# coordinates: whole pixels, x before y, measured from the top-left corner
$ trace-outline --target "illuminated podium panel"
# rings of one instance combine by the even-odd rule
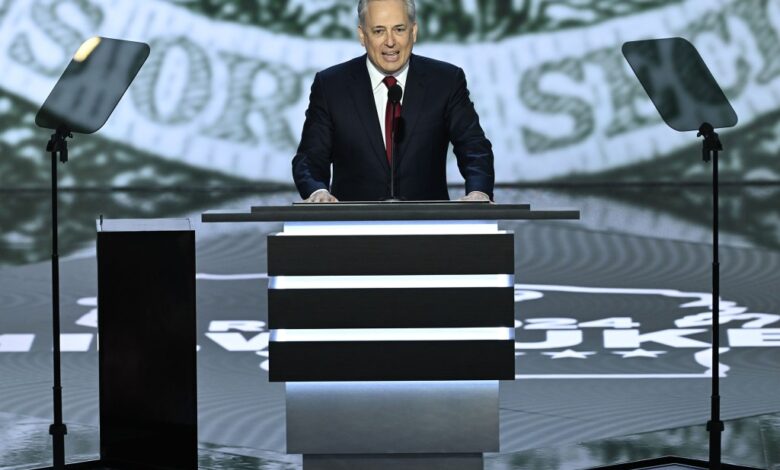
[[[514,379],[514,233],[498,229],[498,219],[576,219],[578,211],[531,211],[529,206],[457,203],[343,204],[299,205],[281,208],[258,207],[247,213],[211,212],[203,215],[204,222],[285,221],[283,232],[268,236],[268,321],[271,332],[269,381],[286,382],[287,452],[302,454],[305,470],[354,469],[482,469],[484,452],[499,452],[498,381]]]
[[[499,451],[498,414],[498,380],[514,380],[513,302],[514,244],[512,232],[499,231],[495,222],[476,223],[444,222],[428,227],[394,221],[368,224],[286,223],[284,232],[268,237],[270,357],[269,380],[287,382],[287,452],[304,453],[304,468],[369,468],[382,465],[405,469],[416,464],[428,468],[482,468],[481,453]],[[485,303],[478,304],[468,298],[473,295]]]
[[[398,224],[388,222],[375,226],[377,235],[327,235],[327,227],[310,226],[310,235],[289,235],[287,231],[268,238],[269,306],[269,326],[272,331],[270,380],[283,382],[326,381],[498,380],[514,378],[513,303],[514,246],[512,233],[474,234],[380,234],[399,230]],[[481,295],[487,302],[482,305],[469,305],[468,311],[459,303],[468,296],[483,289],[494,296]],[[446,232],[448,224],[443,224],[438,230]],[[320,298],[316,306],[311,301]]]

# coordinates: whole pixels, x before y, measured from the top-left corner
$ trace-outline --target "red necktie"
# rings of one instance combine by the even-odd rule
[[[392,165],[392,129],[393,117],[397,120],[401,114],[401,105],[399,102],[395,107],[395,117],[393,114],[393,106],[389,100],[388,101],[386,106],[385,121],[385,137],[387,161]],[[382,80],[388,89],[397,84],[397,79],[392,76],[387,76]]]

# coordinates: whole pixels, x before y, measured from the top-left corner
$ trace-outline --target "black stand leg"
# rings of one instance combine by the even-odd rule
[[[709,123],[703,123],[697,136],[704,136],[702,151],[703,161],[708,162],[712,159],[713,165],[712,187],[713,213],[713,227],[712,298],[712,374],[711,417],[707,424],[707,429],[710,435],[709,447],[709,469],[714,470],[721,470],[721,454],[722,434],[724,430],[724,424],[720,416],[719,367],[720,330],[719,324],[719,247],[718,232],[719,228],[718,161],[718,154],[723,148],[717,134]]]
[[[59,128],[51,137],[46,149],[51,155],[51,175],[52,187],[51,192],[52,214],[52,252],[51,261],[52,285],[53,374],[53,422],[50,426],[49,433],[52,437],[53,455],[53,470],[61,470],[65,468],[64,438],[67,433],[67,428],[63,422],[62,409],[61,360],[60,329],[59,269],[58,240],[58,180],[56,167],[58,157],[64,164],[68,157],[66,139],[73,136],[64,128]]]

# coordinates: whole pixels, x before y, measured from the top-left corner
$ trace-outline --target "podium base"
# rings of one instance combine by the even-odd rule
[[[303,469],[308,470],[484,470],[482,454],[380,454],[368,455],[364,454],[348,455],[329,455],[305,454],[303,458]]]

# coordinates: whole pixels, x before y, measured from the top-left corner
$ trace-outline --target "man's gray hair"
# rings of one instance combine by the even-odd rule
[[[372,1],[378,1],[376,0],[359,0],[357,8],[359,23],[361,26],[365,26],[365,20],[368,3]],[[416,9],[415,0],[403,0],[405,5],[408,17],[410,24],[416,23]]]

